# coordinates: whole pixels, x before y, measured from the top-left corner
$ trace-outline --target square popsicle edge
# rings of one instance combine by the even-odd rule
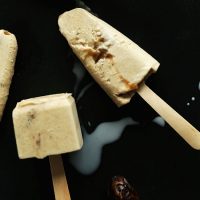
[[[78,117],[74,99],[70,94],[61,94],[51,95],[39,97],[24,100],[18,103],[16,107],[13,111],[13,120],[16,140],[18,152],[18,154],[21,159],[33,157],[39,158],[43,158],[50,155],[55,155],[75,151],[81,148],[83,143],[81,131]]]

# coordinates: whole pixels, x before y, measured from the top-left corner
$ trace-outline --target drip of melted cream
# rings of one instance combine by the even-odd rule
[[[93,85],[93,81],[92,83],[90,83],[83,88],[79,93],[78,92],[78,91],[80,84],[84,77],[86,73],[86,70],[85,69],[80,62],[75,62],[73,68],[73,70],[72,70],[76,78],[76,81],[74,87],[74,93],[76,96],[77,92],[78,94],[78,97],[76,99],[77,103],[80,99],[81,98],[82,98],[87,90]]]
[[[151,121],[162,127],[166,126],[165,125],[165,121],[162,117],[158,116],[156,117]]]
[[[69,159],[71,163],[75,168],[76,170],[82,174],[87,175],[94,173],[98,168],[101,162],[101,158],[103,146],[114,142],[120,138],[126,126],[136,124],[138,123],[134,121],[129,117],[128,118],[124,118],[118,121],[109,122],[105,122],[98,125],[94,132],[90,134],[89,135],[83,127],[82,129],[84,141],[84,145],[80,151],[74,152],[69,155]]]

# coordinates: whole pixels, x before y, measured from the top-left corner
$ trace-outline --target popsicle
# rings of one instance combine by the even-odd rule
[[[36,157],[37,158],[43,158],[49,156],[54,187],[56,199],[61,200],[70,199],[70,197],[64,170],[61,158],[58,154],[66,153],[78,150],[82,147],[83,141],[78,117],[75,102],[73,97],[68,93],[64,93],[62,94],[58,94],[38,97],[20,101],[22,102],[17,103],[16,107],[13,111],[13,120],[18,153],[20,159]]]
[[[9,94],[9,90],[11,82],[14,72],[14,67],[17,51],[17,44],[16,37],[12,34],[9,32],[5,30],[0,30],[0,122],[1,120],[6,103]]]
[[[68,11],[59,16],[58,23],[60,31],[64,37],[65,37],[73,51],[77,56],[91,75],[113,101],[118,106],[122,106],[130,102],[131,99],[136,92],[162,117],[163,117],[167,123],[176,130],[179,135],[195,149],[200,149],[200,135],[198,130],[196,129],[159,97],[145,84],[145,81],[148,76],[157,71],[159,66],[159,62],[124,35],[108,24],[85,10],[80,8],[77,8],[70,11]]]

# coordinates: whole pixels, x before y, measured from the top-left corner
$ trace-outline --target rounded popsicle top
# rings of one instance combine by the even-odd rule
[[[5,30],[0,30],[0,122],[1,120],[6,102],[8,97],[9,91],[10,86],[11,82],[14,72],[14,67],[17,51],[18,47],[17,45],[17,41],[15,35]]]
[[[8,63],[5,61],[9,60],[8,61],[12,62],[16,61],[12,58],[15,57],[16,57],[17,50],[18,46],[17,45],[17,41],[15,35],[6,30],[2,29],[0,31],[0,55],[1,59],[0,61],[4,63]],[[1,70],[2,66],[2,64],[0,67]]]
[[[118,106],[127,105],[138,88],[140,83],[144,81],[144,79],[152,73],[157,71],[159,64],[155,59],[127,37],[105,22],[85,10],[80,8],[77,8],[66,12],[59,16],[58,22],[60,31],[67,40],[73,51],[93,77]]]

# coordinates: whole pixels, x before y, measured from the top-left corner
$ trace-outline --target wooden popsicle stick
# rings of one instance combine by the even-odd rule
[[[200,148],[200,132],[195,128],[179,114],[164,101],[156,94],[145,84],[142,84],[140,88],[139,88],[137,92],[165,121],[175,130],[183,139],[195,149],[199,150]]]
[[[53,156],[49,156],[49,159],[51,171],[53,184],[55,197],[56,200],[71,200],[71,199],[68,187],[67,180],[65,174],[63,163],[61,155],[57,155]]]

